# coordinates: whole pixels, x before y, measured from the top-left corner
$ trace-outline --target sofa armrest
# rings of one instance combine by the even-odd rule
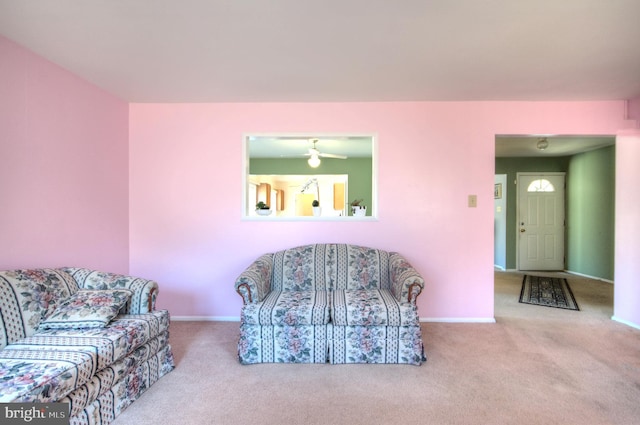
[[[236,280],[235,285],[235,289],[242,298],[244,304],[261,302],[271,290],[271,282],[273,267],[273,259],[272,254],[265,254],[260,257],[251,264],[248,268],[244,270]]]
[[[391,252],[389,258],[389,262],[390,284],[392,293],[399,302],[407,302],[415,304],[417,298],[424,288],[424,280],[421,276],[406,259],[396,252]]]
[[[151,312],[155,310],[155,304],[159,288],[157,282],[142,278],[92,270],[83,268],[63,268],[62,270],[70,274],[78,284],[80,289],[100,290],[111,289],[130,289],[133,293],[131,300],[127,305],[126,314],[139,314]]]

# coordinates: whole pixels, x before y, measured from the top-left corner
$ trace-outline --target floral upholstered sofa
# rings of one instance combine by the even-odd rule
[[[0,402],[60,402],[69,404],[70,424],[108,424],[157,380],[175,367],[169,340],[169,316],[167,311],[155,311],[155,302],[158,290],[157,283],[149,280],[79,268],[0,271]]]
[[[243,300],[238,348],[239,360],[244,364],[277,362],[292,363],[401,363],[418,365],[425,360],[416,301],[424,286],[424,279],[399,253],[348,244],[313,244],[262,255],[251,264],[236,280],[235,288]]]

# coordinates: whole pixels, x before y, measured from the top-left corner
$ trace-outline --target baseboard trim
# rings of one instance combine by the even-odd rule
[[[616,316],[612,316],[611,318],[612,320],[631,327],[636,329],[640,330],[640,325],[617,317]]]
[[[419,321],[422,322],[448,323],[496,323],[495,318],[420,318]]]
[[[614,281],[595,276],[593,276],[581,273],[568,270],[565,270],[566,273],[572,274],[578,276],[601,281],[612,284],[614,284]]]
[[[240,322],[240,316],[173,316],[172,314],[171,319],[173,321],[207,321],[228,322]]]
[[[563,272],[574,275],[582,277],[600,281],[612,284],[614,284],[614,281],[602,278],[597,276],[593,276],[565,269]],[[516,269],[502,269],[498,266],[494,266],[495,271],[504,272],[514,272],[526,274],[527,272],[528,271],[523,271]]]
[[[235,316],[171,316],[171,321],[206,321],[229,322],[239,322],[241,317]],[[453,323],[496,323],[495,318],[420,318],[419,322],[430,322]]]

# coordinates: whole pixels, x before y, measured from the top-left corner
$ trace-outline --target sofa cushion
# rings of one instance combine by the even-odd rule
[[[315,291],[331,290],[333,271],[331,256],[335,255],[332,245],[317,244],[319,245],[307,245],[276,252],[273,256],[272,286],[270,290],[295,291]]]
[[[4,377],[0,377],[0,402],[48,402],[58,400],[89,381],[97,372],[107,367],[168,329],[169,325],[169,316],[166,310],[140,315],[120,315],[105,328],[73,329],[52,329],[40,332],[9,345],[0,351],[0,370],[7,371]]]
[[[75,280],[65,271],[51,269],[32,269],[28,270],[20,270],[0,271],[0,348],[35,333],[42,319],[49,316],[55,309],[58,303],[63,301],[71,295],[78,291],[78,286]]]
[[[118,315],[119,311],[124,307],[131,297],[132,292],[128,290],[100,290],[96,291],[84,290],[80,290],[58,305],[54,312],[47,318],[41,321],[39,328],[40,330],[51,329],[66,329],[103,328],[114,318]]]
[[[333,290],[331,302],[332,306],[331,313],[331,319],[334,325],[339,326],[401,326],[414,325],[418,323],[418,317],[416,307],[408,303],[399,303],[388,289],[371,289],[367,290]]]
[[[333,248],[336,252],[333,254],[335,266],[335,282],[332,289],[341,290],[354,290],[385,289],[389,289],[388,252],[382,250],[360,246],[347,244],[335,244]]]
[[[155,303],[159,288],[157,282],[144,278],[99,271],[85,268],[72,268],[66,267],[62,269],[73,277],[80,289],[93,290],[118,289],[127,289],[132,291],[133,295],[123,314],[141,314],[150,312],[155,310]]]
[[[309,325],[321,325],[329,322],[329,296],[327,291],[271,291],[262,302],[244,305],[241,311],[242,323],[254,325],[284,325],[288,326]]]

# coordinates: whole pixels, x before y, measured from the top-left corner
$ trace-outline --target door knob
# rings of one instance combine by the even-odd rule
[[[520,231],[522,233],[524,233],[526,230],[523,228],[521,228]]]

